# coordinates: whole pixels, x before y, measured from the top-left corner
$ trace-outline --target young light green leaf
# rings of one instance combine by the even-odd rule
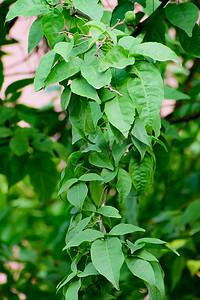
[[[123,201],[128,195],[130,191],[132,186],[132,182],[129,174],[124,169],[120,168],[119,168],[117,180],[117,183],[116,188],[118,192],[120,195],[120,199]]]
[[[120,130],[123,135],[127,138],[132,122],[133,124],[135,113],[135,107],[133,102],[130,97],[126,95],[120,96],[121,95],[117,95],[111,100],[106,102],[105,107],[105,112],[107,116],[110,123],[118,129]]]
[[[168,19],[173,25],[178,27],[185,31],[190,38],[191,38],[193,29],[198,19],[199,15],[199,10],[197,6],[190,2],[186,3],[180,3],[179,5],[170,3],[167,5],[165,9],[166,15]]]
[[[99,105],[101,102],[101,101],[94,87],[89,84],[83,77],[80,78],[72,81],[71,85],[71,89],[74,94],[80,95],[80,96],[89,98],[95,100]]]
[[[78,280],[72,281],[69,285],[66,292],[65,296],[65,300],[78,300],[78,292],[81,286],[81,281],[80,279]]]
[[[97,174],[95,173],[87,173],[89,174],[85,174],[80,177],[79,180],[84,181],[103,181],[103,178]]]
[[[145,154],[144,159],[140,162],[137,158],[133,157],[130,159],[129,170],[132,181],[135,188],[139,195],[146,191],[151,182],[152,177],[153,165],[152,159],[151,159],[149,155]]]
[[[123,47],[125,49],[130,51],[130,53],[132,53],[135,46],[139,45],[141,43],[142,39],[139,37],[135,38],[131,36],[127,36],[123,37],[119,40],[118,45]]]
[[[98,2],[98,0],[80,0],[82,1],[77,0],[73,0],[73,2],[76,8],[87,15],[92,19],[99,21],[100,21],[102,16],[103,16],[103,6],[97,4]]]
[[[96,212],[104,216],[114,218],[121,218],[121,217],[118,210],[114,207],[110,206],[104,206],[102,207]]]
[[[69,86],[67,86],[63,91],[61,97],[61,107],[63,111],[66,111],[68,107],[71,97],[71,90]]]
[[[160,110],[161,105],[164,98],[163,83],[161,76],[158,70],[154,66],[147,62],[143,61],[139,61],[132,67],[130,72],[135,74],[139,77],[134,79],[130,78],[128,81],[128,91],[136,106],[140,118],[143,122],[148,128],[152,128],[155,123]]]
[[[71,52],[74,44],[74,40],[73,39],[69,42],[61,42],[57,43],[54,47],[55,52],[62,56],[66,62],[69,62]]]
[[[67,249],[71,247],[75,247],[79,246],[82,242],[91,242],[99,238],[103,238],[104,234],[99,231],[91,229],[86,229],[83,231],[81,231],[76,234],[68,243],[63,249],[63,250]]]
[[[78,182],[78,179],[76,178],[72,178],[63,183],[62,184],[59,190],[58,195],[59,195],[67,189],[68,189],[74,184]]]
[[[42,14],[47,8],[46,2],[43,0],[19,0],[15,2],[9,11],[6,17],[6,22],[10,21],[12,19],[21,15],[25,17],[29,16],[33,16]]]
[[[88,192],[88,189],[86,184],[82,182],[81,182],[74,185],[68,190],[67,197],[70,203],[76,207],[77,209],[81,210],[83,204]]]
[[[109,235],[123,235],[135,232],[142,232],[146,231],[144,229],[134,225],[130,224],[127,224],[121,223],[113,227],[109,233]]]
[[[93,275],[99,275],[99,273],[94,267],[92,263],[89,263],[85,268],[83,272],[78,273],[77,276],[83,278],[81,277],[85,277]]]
[[[119,46],[115,46],[114,48],[109,51],[99,66],[99,71],[101,72],[105,71],[111,67],[119,69],[122,69],[129,65],[133,65],[135,62],[135,61],[134,57],[128,57],[129,53],[129,50],[125,50],[123,47]]]
[[[45,84],[45,81],[55,61],[56,53],[53,49],[43,56],[36,71],[34,82],[34,88],[35,92],[39,91],[40,89],[44,88]]]
[[[100,59],[95,59],[91,64],[87,63],[83,63],[81,66],[81,70],[82,76],[86,79],[88,83],[94,87],[95,89],[99,89],[107,85],[111,82],[112,75],[110,70],[108,70],[104,72],[99,72],[99,65],[101,61]]]
[[[99,21],[90,21],[85,24],[85,25],[90,27],[94,27],[102,31],[102,33],[106,31],[107,29],[105,24]]]
[[[144,260],[150,261],[154,261],[158,262],[158,259],[148,251],[146,250],[140,250],[136,252],[135,251],[134,257],[136,257],[140,258]]]
[[[144,56],[149,57],[155,60],[160,61],[165,61],[169,60],[180,63],[179,57],[175,54],[176,53],[166,46],[160,43],[152,42],[147,42],[139,45],[137,45],[131,50],[133,51],[132,54],[139,54]]]
[[[106,239],[108,240],[97,240],[92,244],[91,249],[91,256],[93,264],[95,268],[98,272],[109,280],[118,291],[119,289],[119,284],[120,270],[124,261],[124,256],[121,248],[121,244],[118,238],[114,237],[110,238]]]
[[[128,267],[133,274],[135,276],[141,279],[150,284],[150,286],[155,286],[155,275],[152,267],[150,263],[147,261],[140,259],[132,258],[128,258],[125,260]]]
[[[42,27],[44,34],[49,42],[51,48],[53,47],[54,43],[58,37],[58,35],[57,33],[62,31],[64,26],[64,17],[62,13],[56,8],[55,7],[52,11],[48,12],[43,16]]]
[[[44,35],[43,31],[42,30],[42,19],[41,17],[37,19],[36,19],[33,23],[31,27],[29,32],[28,43],[28,54],[37,46],[42,39]]]
[[[146,129],[144,123],[140,120],[141,119],[137,117],[135,120],[133,128],[131,132],[131,134],[135,137],[140,141],[145,144],[149,147],[151,148],[152,146],[152,138],[147,134]]]
[[[169,86],[164,86],[164,99],[182,100],[189,100],[190,98],[190,96],[175,89]]]
[[[101,168],[105,168],[109,169],[113,171],[114,169],[114,168],[110,160],[109,156],[107,152],[100,152],[102,153],[94,152],[95,151],[91,152],[90,157],[89,155],[89,160],[90,164],[94,165]]]
[[[46,87],[50,86],[51,85],[64,80],[67,79],[80,71],[80,66],[82,62],[82,59],[78,58],[70,58],[69,62],[68,63],[64,61],[58,63],[54,66],[46,80]],[[53,51],[55,52],[54,49]]]
[[[20,156],[21,156],[27,153],[28,148],[29,144],[28,143],[28,139],[26,137],[20,136],[13,136],[10,140],[9,144],[10,148],[15,155]]]

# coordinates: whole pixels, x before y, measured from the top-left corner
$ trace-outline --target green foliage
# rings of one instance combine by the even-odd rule
[[[39,110],[17,103],[22,89],[33,82],[33,78],[25,78],[8,85],[0,102],[0,171],[1,175],[0,192],[0,225],[2,229],[0,235],[0,273],[7,274],[7,283],[2,285],[0,296],[6,299],[16,299],[15,291],[23,293],[30,299],[92,299],[143,299],[148,295],[150,300],[179,299],[197,299],[199,294],[196,283],[200,268],[198,255],[200,226],[199,203],[199,175],[200,167],[198,159],[200,146],[199,138],[199,27],[196,23],[199,9],[195,0],[179,4],[168,1],[119,1],[112,13],[103,11],[103,5],[97,0],[68,1],[18,0],[7,10],[12,1],[5,1],[1,4],[3,19],[7,21],[0,40],[0,46],[12,42],[5,39],[13,24],[11,20],[21,15],[25,17],[38,16],[30,28],[28,47],[28,54],[38,45],[45,35],[48,50],[41,60],[35,74],[34,85],[35,92],[55,84],[60,84],[62,112],[56,112],[52,104]],[[167,119],[161,119],[159,112],[164,99],[178,100],[173,112]],[[8,263],[17,260],[23,266],[17,279],[13,276]],[[141,11],[132,14],[132,19],[122,23],[134,9],[134,2],[141,4]],[[172,88],[168,80],[169,73],[176,81],[178,89]],[[3,64],[0,68],[0,86],[4,81]],[[177,33],[174,39],[170,37],[172,27]],[[21,121],[28,123],[28,127],[21,127]],[[145,13],[149,16],[145,21],[141,21]],[[60,281],[57,287],[58,293],[56,297],[55,286]],[[192,68],[188,71],[187,66],[192,63]]]

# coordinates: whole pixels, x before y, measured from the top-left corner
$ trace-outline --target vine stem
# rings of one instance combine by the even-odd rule
[[[101,207],[105,206],[106,205],[106,201],[108,190],[108,184],[105,188],[103,196],[102,204]],[[102,216],[102,215],[100,215],[99,218],[99,224],[100,230],[104,235],[105,233],[103,225]]]

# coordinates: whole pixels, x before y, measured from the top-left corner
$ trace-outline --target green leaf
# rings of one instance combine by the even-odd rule
[[[134,145],[139,152],[141,157],[141,162],[143,159],[147,149],[147,145],[142,142],[136,138],[137,137],[132,136],[132,140]]]
[[[57,43],[54,47],[55,52],[62,56],[66,62],[69,62],[71,52],[74,44],[74,40],[69,41],[71,42],[61,42]]]
[[[9,128],[4,127],[0,127],[0,138],[4,138],[9,137],[13,135],[13,131]]]
[[[18,91],[29,85],[33,83],[34,79],[35,78],[24,78],[26,79],[21,79],[13,82],[7,87],[5,91],[5,95],[6,97],[10,94],[14,94]]]
[[[173,25],[178,27],[186,32],[189,37],[191,37],[193,29],[198,19],[199,15],[199,10],[197,6],[190,2],[188,3],[180,3],[179,5],[170,3],[166,6],[165,11],[166,15],[168,19]]]
[[[73,272],[68,275],[58,284],[56,288],[57,288],[57,292],[64,286],[72,279],[77,275],[77,272]]]
[[[98,272],[109,280],[118,291],[119,289],[119,284],[120,270],[123,264],[124,260],[124,258],[123,253],[121,248],[121,244],[118,238],[114,237],[110,238],[106,239],[108,240],[97,240],[92,244],[91,249],[91,256],[93,264],[95,268]]]
[[[105,107],[105,112],[107,116],[110,123],[118,129],[120,130],[123,135],[127,138],[128,136],[131,125],[133,123],[135,114],[135,107],[130,97],[125,94],[124,96],[117,95],[111,100],[106,102]]]
[[[80,280],[73,281],[70,283],[67,289],[65,296],[65,300],[78,300],[78,292],[81,286],[81,280],[79,279]]]
[[[158,244],[166,244],[166,242],[156,238],[140,238],[142,239],[138,239],[135,243],[136,244],[143,243]]]
[[[105,71],[111,67],[119,69],[122,69],[129,65],[133,65],[135,62],[135,61],[134,57],[128,57],[129,53],[129,50],[125,50],[123,47],[119,46],[115,46],[114,48],[109,51],[99,66],[99,70],[100,72]]]
[[[137,251],[134,255],[134,257],[136,257],[140,258],[144,260],[150,261],[154,261],[158,262],[158,259],[148,251],[146,250],[141,250]]]
[[[103,15],[103,6],[97,4],[98,2],[98,0],[80,0],[82,1],[77,0],[73,0],[73,2],[76,8],[87,15],[92,19],[99,21],[100,21]]]
[[[53,49],[43,56],[36,71],[34,82],[34,88],[35,92],[39,91],[40,89],[44,88],[45,84],[45,81],[55,61],[56,53]]]
[[[67,245],[69,241],[78,233],[83,230],[87,226],[91,219],[91,217],[87,217],[87,218],[82,219],[76,226],[69,229],[66,235],[65,241]]]
[[[114,218],[121,218],[121,217],[118,210],[114,207],[110,206],[103,206],[96,212],[104,216]]]
[[[155,277],[155,287],[147,285],[147,286],[151,299],[159,300],[163,300],[165,299],[165,295],[164,278],[164,274],[162,269],[158,262],[151,261],[150,263],[153,269]]]
[[[97,153],[99,152],[91,152],[90,157],[89,155],[89,160],[90,164],[91,164],[98,167],[102,168],[106,168],[112,170],[113,172],[114,168],[110,160],[109,156],[107,152]]]
[[[79,182],[81,183],[78,183],[69,188],[67,195],[67,197],[70,203],[76,207],[77,209],[81,210],[82,206],[87,195],[88,191],[87,185],[85,183]]]
[[[125,140],[122,145],[115,143],[112,148],[112,155],[114,159],[116,167],[117,166],[118,166],[121,159],[124,155],[128,149],[131,145],[131,143],[130,142]]]
[[[35,20],[32,25],[29,32],[28,43],[28,54],[37,46],[42,39],[44,35],[44,34],[42,30],[42,18],[39,18]]]
[[[175,54],[176,53],[166,46],[160,43],[152,42],[146,42],[135,46],[132,51],[133,51],[132,54],[138,54],[142,55],[146,57],[149,57],[155,60],[160,61],[165,61],[169,60],[180,63],[179,57]]]
[[[118,192],[120,195],[120,199],[123,201],[128,195],[130,191],[132,186],[132,182],[130,176],[124,169],[120,168],[119,168],[117,180],[117,183],[116,188]]]
[[[155,275],[152,267],[150,263],[147,261],[140,259],[132,258],[128,258],[125,260],[129,269],[132,273],[135,276],[141,279],[150,284],[150,286],[155,286]]]
[[[72,81],[71,85],[71,89],[74,94],[80,95],[80,96],[89,98],[95,100],[99,105],[101,102],[101,101],[95,89],[82,77],[78,79]]]
[[[112,71],[108,70],[104,72],[99,72],[99,65],[101,61],[100,59],[95,59],[91,64],[87,63],[83,63],[81,66],[81,72],[82,76],[86,79],[88,83],[94,87],[95,89],[99,89],[107,85],[111,82],[111,72]]]
[[[196,23],[195,25],[192,33],[192,37],[188,37],[188,36],[182,29],[178,30],[179,40],[181,44],[181,45],[185,51],[187,53],[191,55],[199,58],[200,56],[200,29],[198,25]],[[195,44],[195,48],[194,46]]]
[[[146,191],[151,182],[152,177],[153,165],[152,159],[151,159],[149,155],[146,154],[141,162],[135,157],[131,157],[129,166],[129,170],[132,181],[135,188],[139,195]]]
[[[71,97],[71,90],[69,86],[67,86],[63,91],[61,97],[61,107],[63,111],[66,111],[68,107]]]
[[[146,231],[144,229],[131,224],[127,224],[121,223],[113,227],[109,233],[109,235],[123,235],[135,232],[142,232]]]
[[[9,147],[10,145],[10,148],[15,155],[20,156],[21,156],[27,153],[28,147],[29,146],[28,139],[26,137],[20,136],[13,136],[10,140]]]
[[[25,17],[29,16],[33,16],[42,14],[47,8],[46,2],[43,0],[17,0],[10,9],[6,17],[6,22],[10,21],[12,19],[21,15]]]
[[[154,66],[149,63],[144,61],[137,62],[132,68],[130,72],[136,74],[137,78],[132,79],[131,77],[128,81],[128,91],[136,106],[140,118],[143,122],[148,128],[153,128],[154,125],[159,114],[161,105],[164,98],[163,83],[161,76],[158,70]]]
[[[119,40],[118,45],[123,47],[125,49],[130,51],[130,53],[134,53],[133,52],[134,47],[140,44],[142,40],[140,37],[135,38],[131,36],[127,36],[123,37]]]
[[[138,116],[135,120],[134,126],[131,132],[131,134],[135,137],[140,141],[145,144],[149,147],[151,148],[152,146],[152,138],[147,134],[145,126]]]
[[[78,273],[77,276],[83,278],[81,277],[85,277],[93,275],[99,275],[99,273],[94,267],[92,263],[89,263],[85,268],[83,272]]]
[[[105,169],[103,169],[101,175],[102,179],[103,177],[104,182],[108,182],[111,181],[116,177],[117,173],[117,169],[113,171]]]
[[[97,174],[95,173],[87,173],[89,174],[85,174],[80,177],[79,180],[84,181],[103,181],[103,178]]]
[[[62,13],[56,8],[53,9],[53,10],[47,13],[43,16],[42,27],[43,32],[49,42],[51,48],[52,48],[54,43],[58,37],[58,35],[57,33],[62,31],[64,27],[64,17]]]
[[[87,229],[83,231],[81,231],[74,236],[68,243],[64,248],[63,250],[67,249],[71,247],[75,247],[79,246],[82,242],[92,242],[97,239],[99,238],[103,238],[104,237],[103,233],[102,233],[99,231],[91,229]]]
[[[182,100],[189,100],[190,98],[190,96],[175,89],[169,86],[164,86],[164,99]]]
[[[78,182],[78,179],[76,178],[72,178],[63,183],[62,184],[59,190],[58,195],[59,195],[67,189],[68,189],[74,184]]]
[[[106,25],[103,23],[99,21],[90,21],[85,24],[85,25],[90,27],[94,27],[100,30],[101,30],[102,33],[106,31],[107,31]]]
[[[69,62],[68,63],[64,61],[58,63],[54,66],[46,80],[46,87],[47,87],[58,82],[60,82],[66,79],[67,79],[80,71],[80,66],[82,62],[82,59],[78,58],[70,58]]]

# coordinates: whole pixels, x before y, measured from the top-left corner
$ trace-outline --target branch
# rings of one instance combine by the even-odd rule
[[[152,19],[159,11],[160,10],[165,7],[165,5],[171,0],[163,0],[162,2],[154,12],[146,19],[140,23],[139,23],[137,28],[132,34],[131,32],[131,36],[136,37],[140,34],[143,29],[148,21]]]
[[[84,18],[89,20],[90,21],[93,19],[89,16],[81,12],[75,8],[74,7],[70,13],[70,16],[73,16],[71,17],[76,16],[80,16]]]
[[[177,118],[173,118],[170,120],[171,119],[167,120],[172,124],[174,124],[184,122],[188,122],[192,120],[196,120],[196,119],[200,118],[200,111],[199,111],[197,112],[196,112],[192,114]]]
[[[101,207],[102,207],[106,205],[106,200],[108,189],[108,184],[105,188],[103,196],[103,199]],[[102,220],[102,215],[100,215],[99,218],[99,223],[100,231],[104,234],[105,234]]]
[[[108,89],[112,92],[114,92],[121,96],[123,96],[121,93],[116,90],[112,88],[110,84],[109,84],[103,88],[107,88]]]

